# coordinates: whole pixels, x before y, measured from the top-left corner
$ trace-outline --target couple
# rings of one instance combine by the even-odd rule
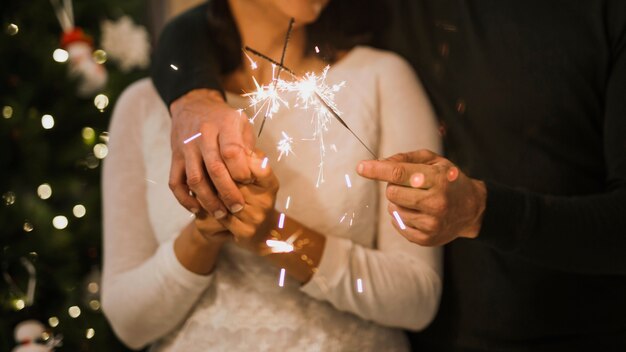
[[[117,103],[110,129],[110,152],[104,168],[105,249],[103,307],[117,335],[132,348],[152,344],[155,351],[235,350],[407,350],[409,346],[401,329],[424,332],[410,334],[414,350],[618,350],[626,347],[626,263],[623,258],[626,203],[626,105],[620,95],[626,91],[626,9],[621,1],[562,3],[525,2],[389,1],[388,14],[378,10],[378,1],[213,0],[178,18],[164,33],[155,64],[155,83],[143,81],[131,86]],[[336,145],[337,152],[327,151],[324,162],[325,184],[315,188],[319,160],[313,144],[299,143],[296,154],[276,163],[276,145],[284,128],[295,131],[310,118],[308,113],[290,108],[273,117],[255,146],[247,119],[234,111],[247,105],[237,94],[254,89],[250,76],[265,84],[271,81],[271,67],[251,71],[240,47],[247,45],[276,58],[280,57],[286,24],[292,16],[296,20],[285,62],[298,73],[323,70],[327,60],[333,64],[327,78],[332,84],[345,80],[349,86],[335,97],[346,121],[382,157],[409,150],[432,150],[397,154],[387,160],[359,162],[369,156],[337,123],[324,136]],[[284,239],[297,232],[297,252],[268,254],[264,241],[272,237]],[[410,66],[393,53],[368,48],[369,44],[388,47],[406,56],[418,72],[442,125],[438,131],[431,105]],[[351,227],[338,219],[348,212],[359,213]],[[441,152],[440,134],[448,156],[457,166],[432,152]],[[362,176],[388,182],[387,188],[355,175],[354,168]],[[282,268],[288,273],[283,288],[276,284]],[[281,211],[287,215],[282,229],[276,228]],[[397,210],[405,229],[388,214]],[[351,174],[352,189],[338,181]],[[182,142],[199,131],[203,136],[186,144]],[[263,152],[271,159],[269,167],[262,168]],[[394,20],[379,27],[377,22],[385,17]],[[170,106],[171,118],[156,89]],[[216,90],[222,87],[228,106]],[[312,49],[318,45],[325,60]]]

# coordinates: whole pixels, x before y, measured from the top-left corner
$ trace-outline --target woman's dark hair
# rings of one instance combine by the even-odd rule
[[[306,49],[308,54],[317,46],[324,54],[323,59],[330,61],[335,61],[338,52],[351,49],[356,46],[370,44],[381,31],[386,24],[387,14],[384,0],[331,0],[322,12],[317,21],[307,26],[307,42]],[[210,0],[208,8],[208,23],[218,56],[221,74],[227,74],[238,68],[241,64],[241,55],[242,45],[241,38],[227,0]],[[285,23],[285,31],[289,24]]]

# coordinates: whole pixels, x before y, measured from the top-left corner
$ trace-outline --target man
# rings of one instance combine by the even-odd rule
[[[420,245],[446,244],[444,291],[438,316],[428,329],[412,336],[415,350],[482,350],[521,351],[626,350],[626,112],[626,0],[539,1],[461,0],[389,0],[391,24],[377,44],[402,54],[412,63],[429,93],[442,124],[446,158],[424,151],[404,153],[383,161],[365,161],[357,167],[361,175],[391,183],[387,190],[391,212],[396,211],[405,226],[396,223],[399,233]],[[207,26],[205,9],[198,8],[178,18],[166,28],[156,52],[153,79],[173,115],[173,152],[171,187],[181,203],[191,210],[203,207],[219,217],[241,210],[242,201],[234,182],[245,182],[251,177],[242,160],[251,143],[242,135],[241,119],[225,104],[219,91],[217,62]],[[184,145],[182,141],[201,130],[201,143]],[[204,166],[217,193],[208,184]]]

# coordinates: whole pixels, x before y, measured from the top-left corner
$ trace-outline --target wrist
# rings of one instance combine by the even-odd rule
[[[466,230],[460,237],[473,238],[477,238],[480,232],[482,225],[483,218],[486,206],[486,202],[487,192],[486,187],[484,182],[482,181],[471,179],[470,181],[472,184],[473,194],[472,198],[473,198],[472,206],[473,212],[470,222]]]
[[[219,91],[205,88],[200,89],[196,89],[192,90],[173,101],[170,105],[169,109],[172,116],[176,116],[183,109],[185,105],[192,101],[199,100],[204,100],[212,102],[224,103],[224,99],[222,95]]]

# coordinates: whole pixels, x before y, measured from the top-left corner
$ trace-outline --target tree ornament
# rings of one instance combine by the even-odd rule
[[[18,345],[12,349],[12,352],[49,352],[54,351],[54,348],[62,346],[62,336],[55,336],[47,331],[42,323],[36,320],[27,320],[19,323],[14,330],[14,336]]]
[[[69,73],[71,77],[76,77],[80,80],[77,93],[80,97],[87,97],[97,92],[104,87],[107,81],[107,73],[104,67],[96,63],[93,58],[93,40],[80,28],[75,26],[73,8],[71,0],[55,0],[51,0],[57,18],[63,31],[60,43],[62,48],[68,51],[69,57]]]

